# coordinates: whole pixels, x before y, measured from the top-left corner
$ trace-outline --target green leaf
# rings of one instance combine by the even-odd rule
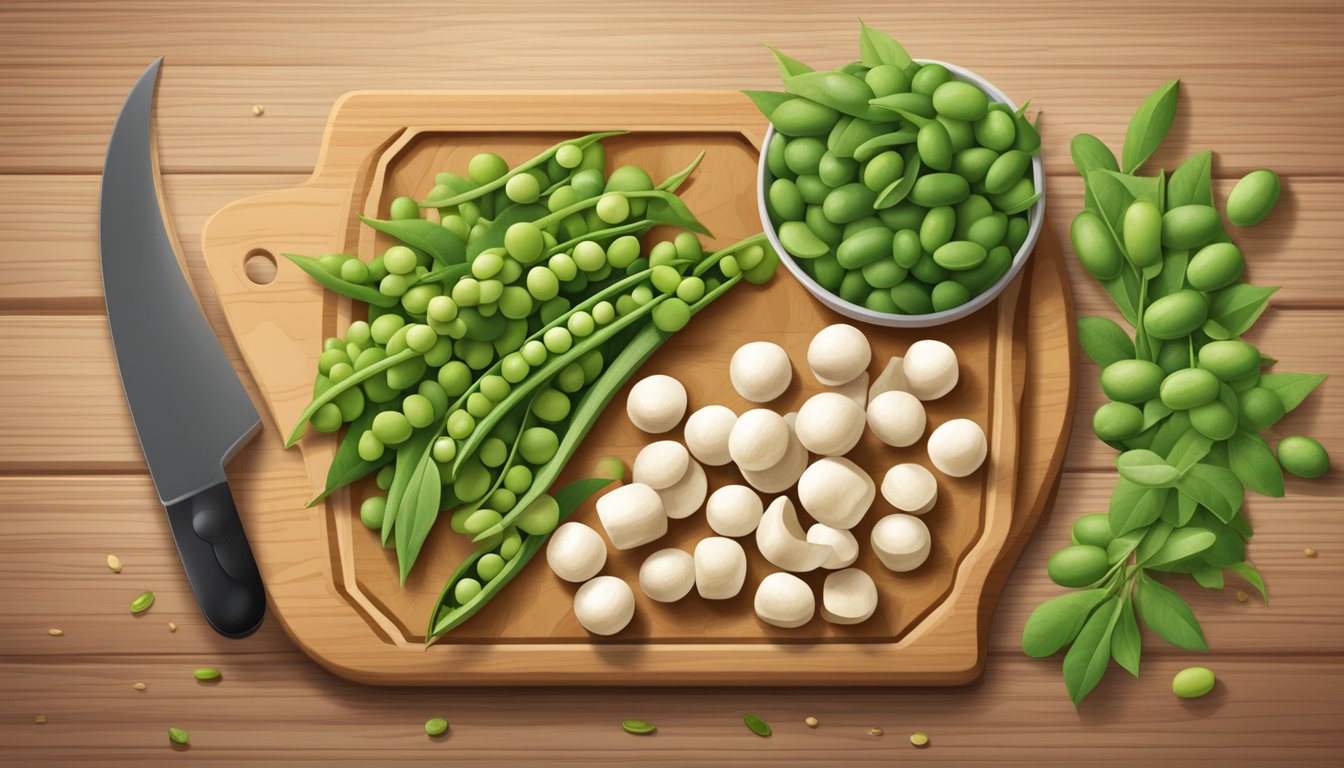
[[[1244,283],[1238,283],[1211,294],[1209,305],[1209,319],[1217,323],[1230,338],[1241,336],[1247,332],[1268,306],[1268,299],[1280,288],[1274,287],[1255,286]]]
[[[311,507],[339,488],[346,486],[381,468],[392,460],[392,452],[385,452],[377,461],[369,462],[362,459],[358,453],[358,442],[363,433],[369,429],[375,416],[387,408],[392,404],[376,404],[368,403],[362,413],[346,427],[346,433],[339,446],[329,468],[324,490],[305,505]]]
[[[1167,418],[1173,413],[1172,409],[1166,406],[1160,399],[1155,398],[1144,404],[1143,411],[1142,431],[1146,431],[1160,423]]]
[[[420,550],[439,513],[443,486],[437,464],[427,449],[415,468],[401,498],[395,535],[396,551],[400,574],[400,582],[404,587],[406,579],[416,560]]]
[[[675,174],[669,177],[657,186],[656,189],[672,193],[676,193],[679,188],[694,171],[703,160],[706,154],[706,150],[701,150],[697,156],[683,169]]]
[[[1192,428],[1178,439],[1167,455],[1167,461],[1183,474],[1209,454],[1212,447],[1212,441]]]
[[[900,43],[886,33],[872,28],[860,21],[861,26],[860,37],[860,57],[863,65],[870,68],[887,63],[903,70],[912,63],[912,59]]]
[[[1050,599],[1037,607],[1029,617],[1023,629],[1022,645],[1025,655],[1037,658],[1050,656],[1075,639],[1090,614],[1107,596],[1107,589],[1089,589],[1070,593]]]
[[[466,244],[450,231],[439,224],[421,218],[394,220],[379,220],[359,215],[360,220],[374,229],[388,234],[407,245],[425,251],[441,266],[449,266],[464,263],[467,257]]]
[[[1200,626],[1188,604],[1174,591],[1151,578],[1141,571],[1139,577],[1137,604],[1139,614],[1145,624],[1163,639],[1175,646],[1189,650],[1208,651],[1207,645]]]
[[[1135,550],[1147,533],[1147,529],[1140,528],[1115,537],[1107,547],[1108,562],[1114,564],[1126,558]]]
[[[393,480],[389,488],[381,533],[381,542],[385,547],[391,541],[402,499],[409,487],[413,476],[423,457],[427,455],[436,435],[436,430],[425,429],[417,430],[409,440],[397,447]]]
[[[1327,379],[1327,374],[1283,373],[1270,373],[1262,375],[1258,385],[1277,394],[1282,402],[1286,413],[1290,412],[1300,405],[1313,390]]]
[[[902,176],[891,183],[877,195],[874,205],[875,209],[880,210],[892,207],[906,198],[912,188],[921,169],[920,157],[914,145],[909,145],[901,151],[904,161],[904,168]]]
[[[1210,531],[1194,527],[1185,527],[1173,531],[1167,538],[1164,544],[1143,564],[1147,567],[1157,568],[1188,560],[1212,547],[1217,537]]]
[[[1118,480],[1110,502],[1108,518],[1112,533],[1118,536],[1148,526],[1159,518],[1168,493],[1168,488],[1143,487],[1122,477]]]
[[[1184,250],[1163,249],[1164,256],[1162,264],[1162,271],[1149,283],[1148,298],[1150,302],[1178,291],[1185,287],[1185,276],[1187,269],[1189,257],[1189,252]]]
[[[383,295],[376,287],[348,282],[326,271],[316,258],[290,253],[281,254],[326,288],[338,294],[379,307],[389,308],[397,305],[399,298]]]
[[[1194,204],[1214,206],[1215,202],[1212,189],[1211,162],[1212,152],[1206,150],[1187,159],[1173,172],[1167,185],[1167,205],[1171,208]]]
[[[813,67],[785,54],[772,46],[765,46],[770,50],[778,65],[780,73],[781,79],[786,80],[794,76],[815,71]]]
[[[1122,179],[1127,178],[1118,173],[1104,170],[1094,170],[1088,174],[1087,183],[1095,198],[1100,216],[1107,225],[1117,247],[1124,253],[1122,233],[1124,214],[1135,198]],[[1133,270],[1125,269],[1122,272],[1130,272]]]
[[[1111,656],[1117,663],[1134,677],[1138,677],[1142,646],[1139,628],[1132,601],[1127,594],[1120,597],[1123,602],[1120,617],[1113,633],[1111,644]]]
[[[1266,586],[1262,576],[1256,568],[1248,563],[1242,562],[1227,567],[1257,588],[1267,606],[1268,600]]]
[[[1090,616],[1065,656],[1063,664],[1063,675],[1068,692],[1076,707],[1093,690],[1103,677],[1111,657],[1111,641],[1114,629],[1121,613],[1121,600],[1116,597],[1110,597]]]
[[[1161,549],[1173,531],[1174,526],[1164,520],[1158,520],[1147,528],[1135,551],[1135,557],[1136,563],[1142,565]],[[1170,508],[1170,502],[1164,506]]]
[[[1130,269],[1122,269],[1120,275],[1107,281],[1102,281],[1102,286],[1114,302],[1124,318],[1131,326],[1137,326],[1139,321],[1140,297],[1140,289],[1139,280],[1135,272]]]
[[[1130,203],[1136,200],[1144,200],[1151,203],[1160,209],[1163,196],[1163,176],[1137,176],[1106,170],[1093,171],[1093,175],[1100,174],[1108,180],[1103,184],[1117,184],[1125,189],[1131,199]]]
[[[1179,527],[1182,527],[1189,524],[1198,508],[1198,504],[1194,498],[1182,493],[1177,493],[1177,516],[1174,524]]]
[[[1112,320],[1100,317],[1082,317],[1077,320],[1080,344],[1087,355],[1101,368],[1122,360],[1134,359],[1135,354],[1134,344],[1128,333]]]
[[[1264,438],[1240,428],[1228,441],[1228,448],[1230,468],[1244,485],[1262,495],[1273,497],[1282,497],[1285,491],[1283,470]]]
[[[1129,123],[1123,147],[1121,169],[1127,173],[1133,173],[1156,151],[1168,133],[1175,118],[1179,88],[1179,79],[1173,79],[1152,92],[1139,107]]]
[[[1153,488],[1164,488],[1173,486],[1181,476],[1181,471],[1170,465],[1160,456],[1148,450],[1131,450],[1120,454],[1115,461],[1121,477],[1137,485]]]
[[[658,224],[670,225],[711,237],[712,233],[697,219],[686,204],[677,196],[669,192],[656,190],[649,192],[637,193],[639,197],[650,198],[647,207],[646,218]]]
[[[1244,500],[1244,487],[1231,470],[1207,464],[1195,464],[1176,484],[1180,492],[1191,497],[1202,506],[1206,507],[1220,520],[1226,523],[1239,511]]]
[[[1213,566],[1206,566],[1192,570],[1191,575],[1198,584],[1205,589],[1216,590],[1220,590],[1224,589],[1224,577],[1221,569]]]
[[[1070,151],[1074,164],[1084,181],[1085,197],[1085,207],[1094,212],[1100,212],[1095,199],[1087,180],[1090,173],[1094,170],[1105,170],[1116,171],[1120,168],[1113,154],[1106,145],[1094,136],[1089,134],[1078,134],[1071,140]]]
[[[742,90],[741,92],[750,98],[761,113],[768,119],[779,106],[795,97],[782,92],[759,90]]]
[[[1191,429],[1191,424],[1186,411],[1177,411],[1161,424],[1150,448],[1157,454],[1170,456],[1176,445]]]

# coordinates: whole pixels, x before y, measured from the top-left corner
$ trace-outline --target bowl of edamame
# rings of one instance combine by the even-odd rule
[[[991,303],[1024,266],[1038,239],[1044,215],[1044,176],[1038,132],[1004,93],[971,71],[939,60],[904,60],[870,66],[858,61],[830,72],[813,71],[800,63],[785,81],[786,93],[747,92],[770,121],[759,165],[758,204],[764,230],[788,271],[826,306],[854,320],[891,327],[929,327],[962,319]]]

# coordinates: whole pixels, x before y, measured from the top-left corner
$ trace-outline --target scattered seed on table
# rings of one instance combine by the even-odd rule
[[[657,729],[655,725],[647,721],[639,720],[626,720],[622,722],[622,728],[628,733],[636,735],[646,735],[654,733]]]
[[[63,636],[63,630],[56,628],[52,628],[47,631],[50,636],[57,637]]]
[[[189,745],[190,741],[190,735],[186,730],[174,727],[168,728],[168,736],[171,742],[178,745]]]
[[[110,570],[115,573],[120,573],[122,570],[122,563],[118,556],[114,554],[108,554],[106,561]]]
[[[875,736],[879,736],[883,735],[883,730],[878,727],[874,727],[869,730],[870,735]]]
[[[258,104],[253,106],[251,111],[253,115],[259,117],[265,114],[265,109],[263,105]]]
[[[35,724],[40,725],[44,725],[47,721],[47,717],[44,715],[35,715]]]
[[[1313,558],[1317,557],[1317,551],[1312,548],[1305,548],[1303,551],[1304,556],[1309,558]]]
[[[147,686],[144,682],[137,682],[132,685],[134,690],[138,691],[142,691],[146,690]]]
[[[805,718],[804,722],[807,727],[812,728],[816,728],[820,722],[814,717],[810,716]]]
[[[923,732],[916,732],[911,735],[910,740],[915,747],[923,747],[929,744],[929,738],[927,734]]]
[[[431,718],[425,722],[424,727],[425,732],[430,736],[438,736],[443,734],[448,730],[449,724],[447,720],[443,718]]]
[[[174,621],[169,621],[167,625],[170,632],[177,632],[178,626]]]
[[[145,591],[130,602],[130,608],[131,612],[136,614],[141,613],[149,609],[152,605],[155,598],[152,591]]]
[[[210,682],[222,679],[222,673],[217,668],[198,668],[193,671],[193,676],[196,680],[204,682]]]
[[[1236,599],[1240,602],[1247,602],[1250,596],[1244,591],[1238,590],[1236,594]]]

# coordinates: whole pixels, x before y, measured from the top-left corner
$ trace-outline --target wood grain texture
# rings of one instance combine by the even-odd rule
[[[1344,549],[1339,480],[1289,481],[1289,499],[1251,501],[1257,534],[1250,551],[1271,582],[1269,608],[1204,591],[1193,595],[1214,649],[1203,657],[1149,644],[1141,681],[1115,670],[1078,714],[1066,700],[1056,661],[1026,661],[1015,650],[1022,620],[1038,599],[1056,593],[1042,569],[1076,515],[1101,508],[1113,479],[1093,438],[1080,430],[1068,457],[1074,467],[1003,595],[984,682],[953,690],[511,690],[480,692],[378,690],[343,682],[306,661],[272,620],[244,643],[210,635],[196,611],[129,431],[129,427],[106,347],[96,264],[96,175],[119,102],[150,57],[168,54],[158,107],[170,208],[210,319],[224,328],[201,263],[197,234],[206,215],[230,199],[292,185],[311,170],[331,103],[354,88],[595,88],[776,87],[778,77],[761,41],[822,64],[852,57],[855,15],[896,33],[916,52],[961,62],[1041,108],[1054,227],[1064,245],[1079,192],[1066,156],[1069,136],[1086,130],[1117,146],[1132,108],[1153,85],[1175,75],[1184,80],[1180,114],[1161,165],[1211,146],[1224,180],[1261,166],[1283,173],[1286,199],[1270,222],[1233,235],[1247,250],[1254,281],[1287,286],[1274,303],[1323,312],[1272,311],[1260,340],[1278,356],[1338,369],[1339,286],[1336,213],[1343,203],[1341,10],[1334,0],[1258,5],[1162,0],[1113,5],[1048,0],[891,5],[800,2],[637,4],[595,0],[580,8],[538,0],[469,5],[413,0],[396,4],[140,0],[131,4],[13,0],[0,5],[0,280],[1,392],[0,573],[12,587],[0,608],[0,764],[139,766],[188,760],[213,765],[363,765],[371,763],[745,765],[889,764],[917,760],[950,764],[1154,766],[1336,765],[1340,749],[1344,656],[1338,648],[1340,553]],[[1339,452],[1344,424],[1331,381],[1293,425]],[[1181,704],[1167,694],[1171,672],[1190,663],[1209,663],[1224,683],[1211,699]],[[135,621],[123,608],[142,582],[160,596],[149,623]],[[1076,269],[1073,282],[1080,315],[1104,310],[1104,297]],[[781,737],[763,742],[740,728],[742,709],[771,717]],[[663,732],[634,742],[614,725],[629,716],[655,719]],[[225,668],[226,685],[202,690],[186,673],[201,663]],[[162,732],[173,721],[191,728],[195,745],[187,755],[172,751]],[[419,724],[438,713],[455,723],[448,742],[428,741]],[[1086,424],[1094,370],[1083,360],[1078,423]],[[933,748],[915,753],[903,737],[917,727],[933,735]],[[104,570],[109,549],[128,562],[119,578]],[[807,713],[824,721],[815,733],[795,725]],[[150,682],[147,698],[133,699],[135,678]],[[866,734],[873,724],[888,730],[879,741]],[[36,404],[47,419],[21,419]]]

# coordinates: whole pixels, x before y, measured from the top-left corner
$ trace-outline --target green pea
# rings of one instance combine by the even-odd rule
[[[371,426],[371,432],[385,445],[396,445],[403,442],[411,436],[412,426],[404,414],[396,411],[385,411],[378,414],[374,419]]]
[[[571,305],[568,299],[558,296],[544,302],[540,308],[538,315],[543,324],[549,324],[570,310]]]
[[[837,224],[844,224],[871,215],[876,194],[863,184],[851,183],[830,191],[822,205],[823,213],[828,220]]]
[[[449,396],[456,397],[462,394],[469,388],[472,381],[471,371],[465,363],[459,360],[453,360],[441,367],[437,375],[437,381]]]
[[[812,205],[821,205],[832,190],[816,175],[800,175],[794,181],[800,196],[805,204]]]
[[[386,498],[382,496],[371,496],[361,503],[359,513],[361,522],[368,528],[377,530],[381,529],[385,515],[386,503]]]
[[[975,144],[974,128],[971,123],[939,115],[934,119],[943,126],[949,135],[952,150],[954,154],[969,148]]]
[[[953,152],[952,141],[944,125],[936,121],[929,121],[918,129],[916,145],[919,156],[924,165],[939,171],[945,171],[951,168]]]
[[[1008,228],[1008,219],[1003,213],[995,212],[987,216],[983,217],[970,224],[967,230],[965,239],[976,243],[987,250],[994,248],[1004,241]]]
[[[353,365],[349,362],[340,361],[333,364],[330,368],[327,375],[333,383],[339,383],[354,373]],[[343,349],[342,354],[347,354]],[[348,353],[346,359],[349,360]]]
[[[541,391],[532,402],[531,412],[544,422],[551,423],[557,423],[563,421],[569,414],[571,407],[570,398],[562,392],[552,388],[548,388]]]
[[[509,446],[499,437],[492,436],[483,441],[478,449],[477,456],[483,466],[491,469],[500,467],[508,460]]]
[[[516,203],[524,204],[536,202],[539,198],[542,186],[537,177],[530,173],[520,173],[509,178],[504,187],[504,192],[508,199]]]
[[[999,156],[996,152],[984,147],[970,147],[956,153],[952,159],[951,170],[973,184],[983,181]]]
[[[934,310],[939,312],[949,310],[966,303],[970,298],[970,293],[964,285],[952,280],[945,280],[936,284],[931,291],[931,302]]]
[[[1050,558],[1047,565],[1047,572],[1052,581],[1061,586],[1072,588],[1085,587],[1097,581],[1105,575],[1110,566],[1106,551],[1098,546],[1080,544],[1066,547],[1054,553]]]
[[[431,455],[434,460],[441,464],[447,464],[453,461],[456,456],[457,452],[456,442],[451,438],[444,436],[435,439],[431,449]]]
[[[520,456],[531,465],[540,465],[550,461],[558,449],[559,440],[555,432],[549,428],[537,426],[526,429],[520,438],[519,447]]]
[[[1261,387],[1253,387],[1241,393],[1239,400],[1240,419],[1250,428],[1256,432],[1269,428],[1282,419],[1285,414],[1285,409],[1281,398],[1274,392]]]
[[[1280,196],[1280,180],[1274,172],[1267,169],[1258,169],[1249,173],[1237,182],[1227,199],[1226,210],[1229,221],[1239,227],[1253,226],[1264,220],[1274,208]]]
[[[921,224],[919,232],[919,242],[924,253],[931,254],[943,245],[951,241],[957,222],[954,210],[947,206],[940,206],[929,211]]]
[[[483,185],[500,178],[508,172],[508,166],[502,157],[493,153],[480,153],[473,156],[468,163],[468,177],[478,185]]]
[[[482,498],[489,491],[492,481],[489,471],[477,460],[467,460],[461,467],[453,483],[453,490],[458,499],[464,502],[473,502]]]
[[[310,419],[310,423],[318,431],[324,433],[331,433],[336,431],[342,426],[342,416],[339,406],[333,403],[326,403],[317,410]]]
[[[1175,339],[1188,335],[1202,326],[1207,318],[1208,304],[1206,297],[1198,291],[1182,290],[1155,300],[1144,313],[1144,328],[1152,338],[1163,340]]]
[[[986,259],[978,266],[971,269],[952,273],[950,278],[965,286],[971,295],[978,295],[996,283],[1009,269],[1013,260],[1012,252],[1004,245],[989,249]]]
[[[492,400],[480,392],[473,392],[467,396],[465,407],[467,413],[477,419],[483,418],[493,411],[495,404]]]
[[[767,200],[771,211],[784,220],[798,220],[802,219],[805,209],[803,200],[796,184],[791,180],[784,178],[779,178],[770,184],[767,195]]]
[[[430,425],[435,419],[434,405],[429,399],[417,393],[407,396],[402,403],[402,411],[409,426],[413,428],[422,428]]]
[[[428,352],[438,341],[438,335],[426,324],[416,324],[407,327],[406,340],[407,346],[415,352],[423,354]]]
[[[895,263],[902,268],[908,269],[914,265],[922,254],[922,248],[919,234],[911,229],[901,229],[894,234],[892,244],[892,252]]]
[[[938,85],[931,95],[933,108],[937,113],[951,118],[973,122],[984,117],[988,109],[989,100],[985,93],[973,84],[960,81],[952,80]]]
[[[1213,671],[1205,667],[1190,667],[1181,670],[1173,676],[1171,688],[1174,694],[1182,698],[1199,698],[1209,693],[1214,687],[1216,679]]]
[[[378,460],[382,455],[385,447],[382,441],[370,430],[361,434],[357,446],[357,452],[361,459],[372,462]]]
[[[341,264],[339,277],[345,281],[358,284],[367,284],[370,279],[370,273],[367,265],[358,259],[353,258]]]
[[[636,306],[642,307],[650,302],[653,297],[652,287],[648,285],[640,285],[635,288],[629,294],[634,301]]]
[[[698,277],[692,276],[683,279],[678,286],[676,290],[676,297],[687,304],[693,304],[705,296],[706,288],[704,280]]]
[[[1221,383],[1211,372],[1198,368],[1188,368],[1168,374],[1161,383],[1159,394],[1163,404],[1174,410],[1189,410],[1213,401],[1219,395]]]
[[[954,232],[954,239],[966,239],[970,226],[981,219],[996,213],[993,205],[984,196],[972,193],[964,200],[953,207],[956,218],[956,228]]]
[[[818,174],[820,162],[826,151],[826,145],[820,140],[811,136],[790,141],[785,149],[784,158],[787,165],[795,174]]]
[[[987,256],[987,249],[974,241],[950,241],[936,249],[932,255],[934,262],[945,269],[954,270],[962,270],[974,268],[984,261]]]
[[[821,161],[817,166],[817,175],[826,186],[833,188],[843,186],[854,180],[859,172],[859,162],[850,157],[842,157],[828,152],[821,156]]]
[[[1219,399],[1191,408],[1188,413],[1192,427],[1201,434],[1215,441],[1228,440],[1236,431],[1238,423],[1238,413]]]
[[[1100,280],[1109,280],[1118,276],[1123,266],[1123,256],[1109,229],[1103,220],[1093,212],[1085,210],[1079,213],[1073,220],[1071,227],[1071,238],[1074,249],[1080,262],[1087,270]]]
[[[985,115],[974,123],[974,133],[976,140],[981,146],[997,152],[1003,152],[1012,148],[1016,137],[1016,126],[1012,114],[999,110],[988,110]]]
[[[638,238],[631,235],[624,235],[611,242],[607,247],[606,256],[607,261],[614,269],[627,269],[640,255],[640,244]]]
[[[943,84],[954,80],[952,73],[944,66],[934,63],[922,65],[910,80],[910,91],[928,96],[932,96],[938,87]]]
[[[1000,195],[1006,193],[1023,178],[1031,163],[1031,157],[1025,153],[1015,150],[1009,149],[998,156],[987,171],[984,181],[985,191],[991,195]],[[990,114],[1002,114],[996,112]]]
[[[673,266],[661,265],[653,268],[650,278],[651,285],[661,293],[668,294],[675,292],[681,280],[681,275]]]
[[[1071,538],[1074,544],[1093,546],[1105,549],[1109,545],[1113,538],[1110,528],[1109,515],[1105,513],[1093,513],[1084,515],[1076,519],[1071,529]]]
[[[907,269],[897,264],[895,260],[889,255],[884,255],[883,257],[862,267],[861,272],[866,283],[876,289],[888,289],[902,282],[907,277]],[[887,295],[884,290],[878,290],[883,295]]]
[[[454,586],[454,601],[459,605],[463,605],[469,602],[479,595],[482,589],[481,583],[473,578],[465,577],[458,580]],[[431,723],[437,731],[437,724],[430,720],[426,725],[426,732],[429,733],[431,729]],[[480,510],[468,517],[468,521],[481,512],[490,512],[494,510]],[[478,525],[479,531],[468,530],[469,534],[486,530],[487,527]],[[438,733],[431,733],[431,735],[438,735]],[[498,513],[494,513],[497,518]]]
[[[475,419],[465,410],[456,410],[449,414],[446,424],[446,429],[449,436],[456,440],[462,440],[468,438],[474,429]]]
[[[652,312],[652,319],[656,327],[660,330],[670,333],[680,330],[688,324],[691,318],[691,312],[687,303],[676,297],[671,297],[658,305]]]
[[[602,193],[605,187],[605,180],[600,168],[582,168],[570,178],[570,184],[582,199],[590,199]],[[601,147],[600,142],[590,146]]]
[[[597,216],[602,222],[612,225],[619,224],[630,217],[631,209],[629,198],[620,193],[605,193],[599,200],[595,208]]]
[[[893,287],[889,292],[892,300],[902,313],[913,315],[930,314],[933,310],[930,289],[918,283],[908,280]]]
[[[410,285],[405,276],[397,274],[389,274],[382,279],[379,283],[379,292],[386,296],[396,298],[402,296],[408,289]]]
[[[929,208],[954,205],[965,200],[970,193],[969,185],[966,179],[953,173],[931,173],[919,177],[910,190],[909,198],[912,202]]]
[[[1164,381],[1164,373],[1158,365],[1150,361],[1134,359],[1117,361],[1105,367],[1100,374],[1100,385],[1103,392],[1111,400],[1122,403],[1143,403],[1158,396]]]
[[[1228,242],[1217,242],[1203,247],[1192,256],[1187,267],[1186,278],[1192,288],[1200,291],[1211,292],[1230,285],[1238,279],[1244,270],[1244,256],[1235,244]]]
[[[1206,205],[1193,204],[1173,208],[1164,213],[1162,219],[1162,244],[1168,248],[1179,249],[1192,249],[1210,242],[1221,229],[1221,220],[1216,209]]]
[[[1284,470],[1298,477],[1312,479],[1323,475],[1329,470],[1329,457],[1327,451],[1317,440],[1301,435],[1294,435],[1282,439],[1277,446],[1277,457]]]
[[[457,214],[448,214],[441,217],[441,225],[450,232],[454,234],[457,238],[465,243],[469,237],[470,229],[463,217]]]
[[[1161,232],[1162,213],[1156,206],[1145,200],[1137,200],[1127,208],[1124,216],[1122,232],[1126,253],[1131,263],[1140,268],[1154,266],[1162,261]]]
[[[174,727],[168,728],[168,737],[172,743],[183,746],[189,745],[190,741],[190,736],[189,732],[183,729]]]
[[[837,258],[840,265],[847,269],[857,269],[890,255],[893,247],[893,233],[878,223],[875,227],[864,229],[846,238],[837,249]]]

